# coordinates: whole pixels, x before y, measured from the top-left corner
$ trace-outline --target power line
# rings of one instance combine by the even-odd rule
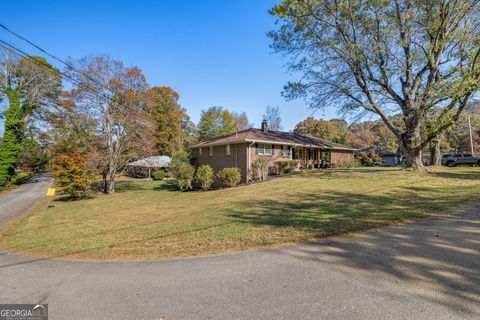
[[[87,74],[61,59],[54,55],[50,53],[36,44],[15,32],[4,25],[0,23],[0,27],[22,40],[33,46],[50,57],[56,60],[64,65],[68,68],[72,70],[77,72],[91,81],[99,85],[113,93],[113,90],[105,84],[101,82],[98,81]]]
[[[81,83],[77,81],[77,80],[62,72],[58,70],[56,70],[40,61],[29,55],[23,51],[0,39],[0,43],[4,44],[0,44],[0,48],[1,47],[18,56],[22,58],[26,58],[31,61],[40,66],[47,68],[49,71],[54,72],[60,74],[69,82],[75,85],[81,85]]]
[[[94,88],[81,82],[67,74],[59,70],[54,70],[51,66],[47,65],[36,59],[22,50],[14,46],[7,42],[0,39],[1,44],[0,45],[3,48],[17,55],[18,56],[26,58],[38,65],[47,69],[52,72],[58,73],[68,82],[77,86],[84,86],[89,90],[97,94],[97,96],[101,96],[107,100],[111,98],[103,93],[98,91]]]

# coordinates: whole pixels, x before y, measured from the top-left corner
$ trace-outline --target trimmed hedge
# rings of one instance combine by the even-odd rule
[[[162,170],[158,170],[152,173],[154,174],[152,176],[153,180],[164,180],[165,176],[165,172]]]
[[[225,168],[221,170],[217,173],[217,178],[221,181],[223,186],[228,187],[233,187],[239,184],[240,183],[241,177],[240,170],[237,168],[231,167],[233,168]]]
[[[173,156],[172,160],[169,165],[169,171],[178,187],[182,190],[185,189],[192,189],[192,183],[194,175],[195,169],[190,163],[190,158],[189,153],[183,152],[177,154]]]
[[[195,182],[201,189],[206,190],[210,189],[214,179],[214,172],[211,166],[207,165],[208,164],[204,164],[197,167],[194,178]]]
[[[275,162],[277,170],[277,174],[281,175],[287,173],[289,173],[295,169],[298,165],[299,161],[295,160],[281,160],[283,161],[279,161]]]

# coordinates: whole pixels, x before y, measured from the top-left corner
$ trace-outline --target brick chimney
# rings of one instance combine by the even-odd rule
[[[263,132],[267,132],[268,130],[268,123],[266,119],[264,119],[261,124],[261,129]]]

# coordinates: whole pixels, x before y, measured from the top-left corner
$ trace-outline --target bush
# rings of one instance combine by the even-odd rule
[[[293,171],[298,165],[298,161],[296,160],[286,160],[282,161],[278,161],[276,162],[277,170],[277,174],[281,175]]]
[[[320,168],[322,169],[326,169],[331,168],[331,164],[330,162],[325,160],[321,160],[320,164]]]
[[[358,163],[354,160],[353,159],[349,160],[344,160],[337,163],[336,164],[335,166],[338,168],[351,168],[358,167]]]
[[[229,187],[233,187],[239,184],[241,179],[241,176],[239,168],[235,168],[231,167],[233,168],[225,168],[221,170],[217,173],[217,177],[219,178],[222,183],[223,186]]]
[[[196,171],[194,181],[198,184],[200,188],[204,190],[208,190],[211,186],[213,182],[214,176],[214,172],[211,166],[205,164],[199,166]]]
[[[252,177],[254,181],[261,181],[265,180],[268,175],[268,160],[264,158],[258,158],[253,162],[252,167]]]
[[[158,170],[154,172],[152,176],[153,180],[164,180],[165,176],[165,172],[162,170]]]
[[[81,199],[87,197],[91,190],[91,187],[94,182],[94,172],[88,168],[86,158],[78,153],[72,153],[70,154],[57,154],[54,160],[55,164],[54,170],[54,174],[57,179],[57,182],[72,199]]]
[[[169,165],[169,170],[178,187],[182,190],[185,189],[192,189],[192,182],[194,174],[194,167],[190,163],[189,154],[185,152],[181,152],[183,153],[179,153],[173,157]]]
[[[377,154],[373,152],[368,152],[370,153],[362,153],[357,156],[357,157],[359,161],[362,166],[373,166],[377,165],[382,164],[382,158]]]

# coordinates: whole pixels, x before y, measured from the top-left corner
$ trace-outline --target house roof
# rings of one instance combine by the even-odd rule
[[[232,134],[216,137],[202,142],[190,147],[191,148],[203,147],[219,145],[242,143],[243,142],[254,142],[290,145],[297,145],[327,149],[350,150],[356,150],[348,146],[322,139],[297,134],[289,132],[274,131],[270,130],[264,131],[260,129],[252,128],[242,130]]]
[[[377,147],[370,147],[362,149],[361,149],[356,152],[359,153],[367,153],[374,152],[382,156],[399,156],[399,154],[387,150],[383,150]]]
[[[126,165],[132,166],[150,168],[167,168],[171,160],[171,158],[167,156],[152,156],[147,158],[146,158],[129,163]]]

